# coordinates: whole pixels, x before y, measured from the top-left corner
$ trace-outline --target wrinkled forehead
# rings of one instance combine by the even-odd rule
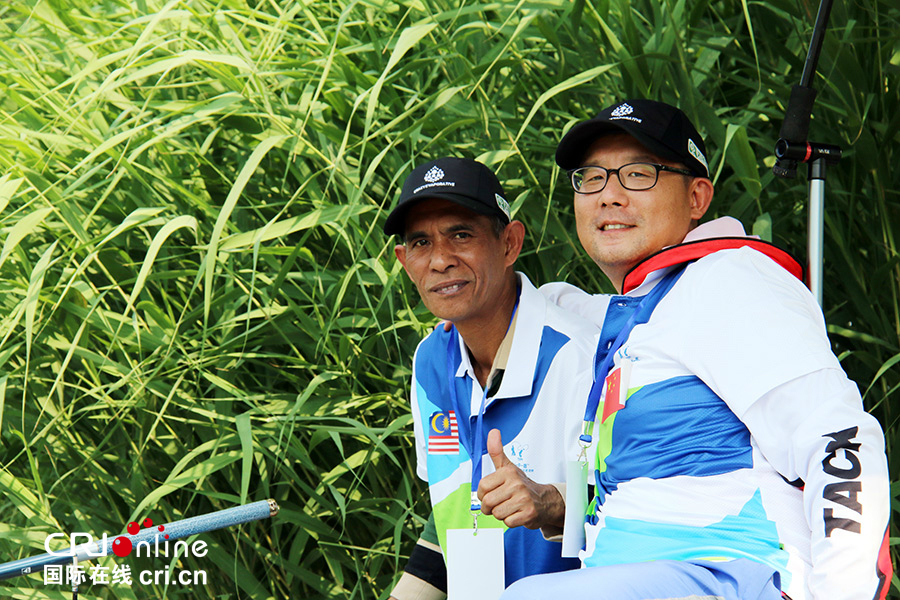
[[[457,225],[466,225],[473,228],[484,226],[490,222],[489,218],[457,203],[443,198],[424,198],[417,201],[405,212],[405,236],[408,237],[412,234],[421,230],[438,227],[442,228]]]

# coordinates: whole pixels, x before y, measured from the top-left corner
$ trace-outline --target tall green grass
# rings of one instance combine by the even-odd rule
[[[0,562],[43,552],[44,536],[59,531],[121,532],[128,521],[149,516],[159,523],[272,496],[283,508],[274,520],[201,536],[212,547],[208,558],[180,558],[178,568],[207,570],[209,585],[189,589],[156,585],[82,587],[90,598],[383,598],[415,538],[426,507],[424,486],[415,479],[407,401],[409,366],[415,344],[433,323],[396,262],[380,225],[413,164],[444,155],[476,157],[496,169],[529,232],[521,267],[537,282],[565,279],[594,291],[611,290],[574,237],[570,194],[551,157],[565,128],[619,98],[642,95],[680,104],[706,132],[717,189],[714,213],[732,215],[800,255],[805,247],[805,183],[774,179],[771,154],[790,86],[798,82],[818,4],[801,0],[767,2],[646,0],[479,2],[420,0],[324,2],[14,0],[0,7],[0,485]],[[900,9],[891,0],[836,4],[816,83],[819,93],[810,137],[845,147],[845,158],[828,179],[825,312],[836,350],[884,426],[897,482],[896,399],[900,385],[899,121]],[[3,598],[62,598],[63,592],[32,576],[0,583]]]

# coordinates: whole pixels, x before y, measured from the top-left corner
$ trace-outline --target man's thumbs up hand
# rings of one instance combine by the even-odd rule
[[[552,526],[561,527],[564,521],[565,503],[557,488],[552,485],[538,483],[528,478],[505,454],[500,431],[495,428],[488,433],[487,449],[495,468],[495,472],[481,479],[477,492],[482,504],[481,512],[503,521],[509,527],[524,526],[530,529]]]
[[[498,471],[509,464],[513,469],[519,470],[509,459],[503,450],[503,446],[501,432],[497,429],[493,429],[488,433],[487,445],[487,449],[496,470]]]

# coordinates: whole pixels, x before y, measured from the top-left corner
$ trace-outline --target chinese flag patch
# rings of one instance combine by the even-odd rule
[[[613,414],[624,407],[621,396],[622,392],[622,368],[617,368],[609,374],[606,380],[606,387],[602,418],[601,422],[604,422]]]

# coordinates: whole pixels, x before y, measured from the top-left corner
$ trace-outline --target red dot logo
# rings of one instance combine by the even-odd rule
[[[135,535],[139,532],[140,528],[140,527],[137,522],[129,522],[127,526],[127,532],[131,535]]]
[[[162,532],[165,529],[163,525],[159,525],[161,526],[158,526],[158,531]]]
[[[148,528],[153,526],[153,522],[150,518],[146,518],[143,523],[143,527]]]
[[[119,557],[125,557],[129,555],[133,548],[132,542],[129,538],[122,536],[114,539],[112,546],[113,553]]]

